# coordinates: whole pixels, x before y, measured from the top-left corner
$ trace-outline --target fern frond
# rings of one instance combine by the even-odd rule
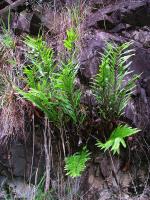
[[[66,174],[74,178],[75,177],[76,177],[80,176],[83,171],[84,171],[86,167],[86,163],[90,158],[90,153],[86,147],[84,147],[81,152],[78,152],[74,154],[73,155],[66,158],[65,161],[65,169],[67,172]]]
[[[59,63],[59,68],[55,71],[55,67],[53,55],[53,50],[47,46],[45,42],[43,41],[41,37],[35,38],[28,36],[25,39],[25,43],[29,48],[28,57],[31,65],[26,66],[24,70],[24,74],[27,75],[25,79],[30,91],[26,92],[21,90],[17,90],[24,98],[30,101],[34,104],[45,113],[48,117],[50,121],[55,122],[69,121],[70,119],[75,125],[79,124],[81,117],[83,122],[83,116],[80,110],[80,105],[81,91],[75,88],[75,81],[77,73],[78,65],[74,63],[72,56],[69,54],[67,59],[63,62]],[[70,42],[70,48],[73,48],[72,44],[76,41],[77,37],[76,33],[74,29],[69,29],[67,32],[67,37],[66,41]]]
[[[29,87],[33,87],[33,82],[42,82],[43,79],[49,81],[49,79],[54,71],[55,68],[53,54],[54,54],[52,49],[48,47],[41,37],[35,38],[29,37],[31,36],[26,36],[25,40],[25,44],[29,47],[29,52],[27,53],[27,57],[28,57],[31,64],[26,67],[25,68],[24,73],[26,74],[27,78],[27,83]]]
[[[99,71],[93,81],[92,86],[93,93],[97,99],[100,117],[106,120],[118,119],[120,116],[124,114],[124,110],[127,105],[136,86],[136,80],[140,77],[137,75],[133,75],[135,76],[131,77],[129,81],[124,81],[128,78],[127,77],[132,76],[132,72],[132,71],[129,70],[129,66],[132,62],[127,62],[134,54],[134,50],[128,48],[132,44],[130,43],[125,43],[121,45],[119,45],[108,43],[106,48],[103,54],[102,55],[102,59],[101,63],[99,67]]]
[[[67,50],[72,51],[74,47],[76,41],[78,37],[76,32],[75,29],[71,28],[68,30],[67,31],[67,37],[64,41],[64,45]]]
[[[28,92],[25,92],[17,88],[16,87],[16,91],[20,94],[27,100],[31,102],[38,108],[42,111],[44,112],[51,122],[59,123],[59,114],[62,112],[58,112],[58,103],[56,99],[55,102],[51,94],[46,94],[43,92],[42,91],[31,88]]]
[[[105,151],[109,149],[110,147],[113,154],[114,154],[118,153],[119,155],[120,151],[120,145],[122,144],[123,147],[126,147],[126,144],[124,138],[128,137],[137,133],[141,130],[139,129],[130,127],[127,125],[118,125],[118,126],[111,134],[110,138],[104,143],[100,142],[102,141],[97,141],[97,147],[98,147],[104,150]]]
[[[62,67],[59,72],[58,71],[56,77],[57,75],[55,86],[54,85],[55,89],[54,90],[58,91],[58,97],[60,101],[60,105],[64,108],[62,109],[64,112],[66,116],[67,114],[74,124],[78,124],[80,121],[81,117],[83,117],[83,115],[80,111],[80,107],[81,91],[75,87],[75,83],[77,72],[77,67],[73,62],[72,60],[69,60],[68,63],[62,63]]]

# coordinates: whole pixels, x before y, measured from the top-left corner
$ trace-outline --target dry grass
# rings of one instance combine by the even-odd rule
[[[78,34],[78,41],[77,45],[79,50],[80,48],[80,42],[84,34],[83,24],[86,17],[89,12],[90,8],[86,2],[85,0],[80,0],[82,1],[76,1],[73,5],[69,5],[65,7],[61,8],[61,10],[53,9],[49,6],[48,5],[44,7],[44,9],[43,13],[44,13],[42,21],[48,29],[46,36],[48,43],[54,44],[55,49],[56,47],[56,52],[60,52],[58,53],[60,54],[64,54],[65,50],[63,44],[63,42],[66,36],[66,30],[67,30],[71,27],[75,28],[75,29]],[[58,59],[61,59],[61,55],[60,55],[56,58]]]
[[[19,73],[22,71],[22,67],[21,62],[19,58],[20,50],[17,50],[16,46],[9,46],[5,46],[5,44],[1,43],[0,44],[0,49],[1,47],[0,56],[0,86],[1,84],[0,93],[0,143],[5,143],[10,139],[14,139],[18,137],[25,137],[25,118],[27,106],[27,104],[25,101],[18,98],[15,93],[15,87],[20,85],[21,83],[22,85],[21,77]],[[14,44],[15,44],[16,40],[12,36],[7,36],[11,38],[8,39],[12,39]]]
[[[8,139],[12,138],[21,137],[25,137],[25,112],[24,107],[21,101],[16,99],[14,94],[11,91],[10,93],[7,97],[7,102],[3,107],[0,116],[0,141],[2,141],[4,143],[8,141]]]

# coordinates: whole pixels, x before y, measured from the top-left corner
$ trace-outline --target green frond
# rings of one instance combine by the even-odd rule
[[[28,92],[25,92],[17,88],[16,87],[16,91],[20,94],[27,100],[31,102],[38,108],[42,111],[44,112],[51,122],[55,122],[57,124],[59,121],[59,113],[57,109],[58,108],[58,104],[57,99],[55,102],[50,93],[48,94],[46,94],[43,92],[42,91],[31,88]]]
[[[129,49],[130,44],[132,43],[125,43],[121,45],[119,45],[108,43],[102,55],[101,63],[99,67],[99,71],[95,78],[94,79],[92,85],[93,93],[97,99],[100,117],[106,120],[118,119],[120,116],[124,114],[124,110],[127,105],[136,86],[136,80],[140,77],[137,75],[132,76],[132,71],[128,69],[131,63],[129,60],[134,54],[134,50],[133,49]],[[125,81],[129,76],[129,81]]]
[[[53,53],[54,55],[52,48],[49,48],[46,43],[42,39],[42,37],[35,38],[29,37],[31,36],[26,36],[25,40],[25,44],[29,47],[29,51],[27,54],[27,56],[32,64],[29,66],[27,67],[35,68],[34,71],[36,74],[33,76],[37,75],[41,80],[42,77],[46,77],[48,78],[54,70],[55,69],[54,60]]]
[[[30,64],[24,68],[25,80],[27,85],[29,89],[27,92],[20,90],[17,91],[26,99],[30,101],[34,104],[46,114],[50,121],[55,122],[63,121],[66,122],[70,120],[76,125],[79,124],[81,117],[83,120],[83,116],[80,110],[80,105],[81,91],[75,88],[75,81],[77,73],[78,65],[74,63],[71,53],[64,62],[58,63],[57,71],[54,63],[55,63],[53,55],[53,50],[47,46],[45,42],[42,39],[42,37],[33,38],[28,35],[25,39],[25,43],[29,49],[27,56],[30,62]],[[76,41],[77,37],[75,30],[71,28],[67,32],[67,37],[66,41],[67,41],[72,45]],[[70,47],[73,48],[73,46]]]
[[[65,161],[65,169],[67,172],[66,174],[74,178],[75,177],[76,177],[80,176],[83,171],[84,171],[86,167],[86,163],[90,158],[90,153],[86,147],[84,147],[81,152],[78,152],[74,154],[73,155],[66,158]]]
[[[68,30],[67,31],[67,37],[64,41],[64,46],[67,50],[72,51],[74,47],[76,41],[78,37],[76,32],[75,29],[71,28]]]
[[[111,148],[111,150],[113,153],[114,154],[118,153],[119,155],[120,151],[120,147],[121,143],[122,145],[125,149],[126,145],[124,138],[128,137],[137,133],[141,130],[139,129],[130,127],[126,124],[127,125],[117,125],[119,126],[115,129],[114,130],[111,134],[109,139],[104,143],[100,142],[102,141],[97,141],[97,142],[96,146],[105,151]]]
[[[58,91],[58,97],[60,101],[60,103],[63,108],[64,113],[69,116],[72,121],[74,124],[78,124],[82,115],[82,114],[80,111],[80,107],[81,91],[75,87],[75,81],[77,73],[77,66],[71,61],[73,60],[69,60],[68,63],[62,63],[62,66],[59,72],[58,71],[56,76],[57,76],[55,84],[55,90]]]

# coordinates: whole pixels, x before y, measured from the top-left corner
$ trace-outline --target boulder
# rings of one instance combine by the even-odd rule
[[[12,26],[13,29],[16,34],[20,34],[24,32],[29,33],[30,31],[30,23],[33,16],[33,13],[29,13],[26,11],[24,11],[14,17],[13,21]]]
[[[130,24],[134,26],[142,26],[149,25],[150,23],[150,2],[149,0],[137,1],[132,1],[126,0],[128,1],[121,1],[118,3],[117,3],[114,5],[111,4],[103,8],[103,7],[93,14],[93,13],[87,17],[86,24],[86,28],[90,28],[93,27],[95,28],[109,30],[113,28],[117,25],[121,23],[128,24]]]
[[[121,36],[117,37],[115,35],[108,33],[100,31],[96,31],[93,33],[88,33],[83,39],[82,43],[83,43],[81,52],[80,57],[80,76],[81,82],[87,83],[97,74],[99,63],[100,65],[100,60],[101,56],[100,53],[102,53],[104,48],[106,44],[106,42],[111,41],[122,42],[125,40]]]

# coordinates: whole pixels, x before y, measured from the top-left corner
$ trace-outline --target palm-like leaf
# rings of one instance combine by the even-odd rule
[[[126,144],[124,138],[128,137],[135,134],[140,131],[139,129],[130,127],[127,125],[118,125],[118,126],[112,133],[110,137],[106,143],[103,143],[99,141],[98,140],[96,145],[100,148],[105,150],[105,151],[109,149],[110,147],[112,152],[113,150],[113,154],[118,153],[119,155],[120,151],[120,145],[122,144],[123,147],[126,147]]]

